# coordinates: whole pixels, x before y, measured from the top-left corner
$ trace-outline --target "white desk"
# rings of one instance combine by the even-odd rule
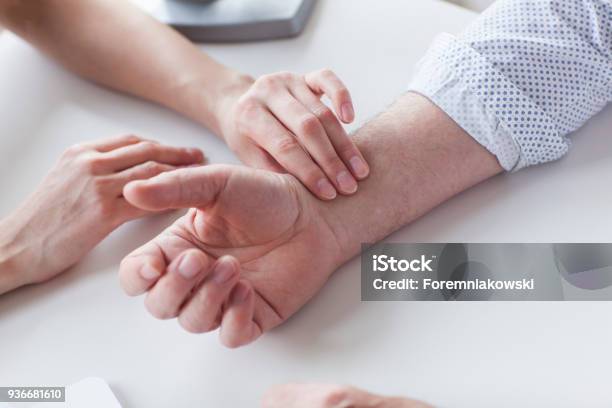
[[[360,303],[358,260],[341,269],[313,301],[285,325],[262,338],[254,345],[234,351],[222,349],[214,334],[196,336],[183,332],[175,322],[157,322],[144,311],[142,299],[123,296],[116,279],[117,264],[124,255],[158,233],[173,217],[167,216],[126,225],[110,237],[73,270],[48,284],[22,289],[0,298],[0,385],[36,385],[67,384],[92,375],[106,378],[125,407],[255,407],[269,385],[290,381],[319,381],[349,383],[379,392],[411,395],[445,407],[543,407],[610,406],[612,399],[609,362],[612,357],[612,303]],[[79,141],[130,130],[167,142],[202,146],[214,162],[236,161],[228,150],[204,129],[160,108],[101,90],[65,72],[7,33],[0,35],[0,132],[0,214],[6,214],[32,189],[64,148]],[[567,158],[554,164],[494,179],[465,193],[390,238],[397,241],[545,241],[612,241],[612,184],[612,109],[606,110],[575,136],[575,146]],[[360,124],[384,108],[402,91],[414,65],[436,33],[444,30],[455,32],[468,23],[475,14],[436,1],[360,0],[321,0],[304,36],[293,40],[259,44],[204,47],[216,57],[255,75],[283,69],[302,71],[328,66],[336,70],[353,90]]]

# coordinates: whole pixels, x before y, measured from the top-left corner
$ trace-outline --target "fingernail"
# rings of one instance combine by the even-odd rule
[[[196,255],[190,253],[185,256],[180,262],[178,266],[178,273],[186,279],[190,279],[196,276],[200,271],[202,266],[200,261]]]
[[[214,282],[220,285],[225,283],[229,281],[233,277],[235,272],[235,268],[232,262],[228,260],[224,259],[220,259],[217,264],[213,273],[212,278]]]
[[[354,172],[357,176],[357,177],[362,178],[367,176],[369,172],[369,170],[365,162],[358,156],[353,156],[349,161]]]
[[[321,179],[317,182],[317,187],[319,191],[321,196],[327,199],[334,199],[337,195],[336,191],[333,185],[325,178]]]
[[[243,284],[239,284],[232,292],[231,301],[234,304],[238,304],[244,302],[247,298],[250,292],[250,288],[247,286]]]
[[[354,111],[351,103],[344,103],[341,107],[342,116],[344,121],[347,122],[351,122],[354,118]]]
[[[357,189],[357,184],[355,180],[348,172],[343,170],[337,176],[337,181],[340,186],[341,190],[346,193],[354,193]]]
[[[140,272],[141,277],[145,279],[146,280],[152,280],[159,277],[161,275],[159,271],[148,264],[146,264],[141,267]]]

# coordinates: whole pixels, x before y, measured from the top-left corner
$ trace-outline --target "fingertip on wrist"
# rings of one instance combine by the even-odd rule
[[[320,198],[327,201],[335,199],[337,197],[337,193],[335,188],[327,178],[321,178],[316,185],[316,191]]]
[[[367,178],[370,172],[370,169],[366,162],[360,156],[356,154],[356,155],[349,159],[349,162],[352,170],[356,177],[360,180]]]

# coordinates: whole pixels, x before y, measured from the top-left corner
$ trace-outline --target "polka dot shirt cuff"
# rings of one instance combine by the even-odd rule
[[[507,171],[515,171],[527,166],[557,159],[564,155],[568,150],[570,141],[559,135],[550,117],[481,55],[459,39],[449,34],[440,34],[417,67],[417,71],[409,87],[409,91],[417,92],[425,96],[443,110],[461,127],[486,149],[496,156],[501,166]]]

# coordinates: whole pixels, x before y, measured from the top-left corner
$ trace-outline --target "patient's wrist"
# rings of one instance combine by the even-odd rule
[[[454,195],[502,171],[497,159],[474,140],[442,111],[422,95],[409,93],[401,98],[387,111],[358,131],[353,138],[371,167],[370,176],[361,182],[357,193],[349,197],[340,197],[330,202],[323,203],[326,218],[337,236],[341,249],[340,257],[343,263],[360,252],[362,243],[375,243],[406,224],[418,218]]]

